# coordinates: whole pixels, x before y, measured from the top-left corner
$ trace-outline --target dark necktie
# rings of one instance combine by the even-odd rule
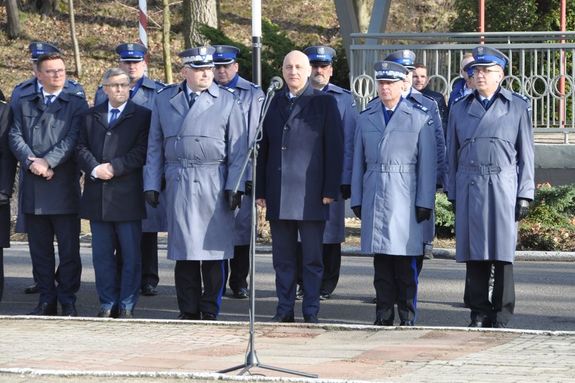
[[[53,95],[45,95],[44,98],[45,98],[44,103],[45,101],[45,105],[49,106],[53,101],[53,99],[56,97]]]
[[[111,125],[117,120],[121,110],[114,108],[110,110],[110,116],[109,125]]]
[[[296,100],[296,97],[292,97],[288,96],[288,103],[287,110],[287,114],[290,115]]]
[[[386,109],[385,112],[385,121],[386,125],[387,125],[392,117],[393,114],[393,110],[389,109]]]
[[[189,95],[189,107],[191,108],[195,102],[198,96],[195,92],[191,92]]]
[[[481,102],[485,110],[487,110],[489,106],[489,101],[491,100],[487,99],[483,99],[482,101],[481,99]]]

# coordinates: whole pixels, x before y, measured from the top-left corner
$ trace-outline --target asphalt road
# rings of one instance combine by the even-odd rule
[[[545,262],[529,261],[516,263],[515,269],[516,291],[516,313],[510,324],[513,328],[575,331],[575,262]],[[465,274],[464,266],[448,259],[433,259],[425,262],[420,280],[417,324],[425,326],[466,326],[469,321],[469,311],[462,306],[463,283]],[[375,305],[368,303],[374,295],[372,258],[345,255],[342,260],[342,273],[338,287],[330,300],[322,302],[319,318],[324,323],[372,324],[375,314]],[[31,267],[27,244],[16,244],[10,249],[5,249],[4,261],[6,278],[4,297],[0,305],[0,315],[22,315],[32,310],[37,303],[38,295],[25,295],[22,290],[31,283]],[[166,250],[160,250],[160,278],[159,295],[152,297],[141,297],[134,315],[139,318],[174,319],[178,315],[173,276],[174,263],[166,259]],[[275,312],[276,303],[273,271],[270,254],[256,254],[256,298],[255,313],[256,321],[269,321]],[[83,274],[77,305],[80,316],[94,316],[98,310],[98,302],[95,289],[90,247],[82,247]],[[249,301],[223,297],[220,320],[248,321]],[[296,306],[296,321],[301,321],[301,308],[299,302]]]

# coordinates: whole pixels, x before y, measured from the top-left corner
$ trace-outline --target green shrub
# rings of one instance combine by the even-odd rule
[[[436,193],[435,198],[435,221],[436,233],[437,237],[442,238],[449,238],[454,236],[455,230],[455,216],[452,204],[448,200],[446,194],[442,193]]]

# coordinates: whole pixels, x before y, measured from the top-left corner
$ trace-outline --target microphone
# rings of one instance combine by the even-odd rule
[[[270,84],[267,90],[268,93],[274,91],[281,89],[283,86],[283,82],[282,78],[278,76],[274,76],[270,81]]]

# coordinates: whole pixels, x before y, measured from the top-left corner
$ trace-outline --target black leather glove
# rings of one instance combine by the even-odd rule
[[[7,195],[3,193],[0,193],[0,206],[8,205],[10,201],[10,197]]]
[[[165,176],[162,176],[161,183],[161,191],[164,191],[166,188],[166,180]]]
[[[354,214],[357,218],[361,219],[361,208],[362,210],[361,204],[360,206],[356,206],[351,208]]]
[[[349,199],[351,196],[351,185],[343,184],[345,185],[340,185],[340,190],[342,198],[345,200]]]
[[[432,214],[432,209],[425,208],[416,206],[416,219],[417,223],[420,223],[431,218]]]
[[[227,190],[224,192],[226,193],[226,197],[230,210],[234,210],[237,208],[241,207],[241,198],[242,194],[241,192],[237,192],[235,193],[231,191]]]
[[[159,192],[152,190],[147,190],[149,191],[144,191],[144,196],[146,203],[150,205],[151,207],[156,208],[159,204]]]
[[[529,209],[530,201],[526,199],[520,198],[518,198],[516,202],[515,211],[515,221],[518,221],[526,217],[528,213]]]
[[[246,181],[244,187],[245,195],[251,195],[252,193],[253,186],[253,182],[251,181]]]

